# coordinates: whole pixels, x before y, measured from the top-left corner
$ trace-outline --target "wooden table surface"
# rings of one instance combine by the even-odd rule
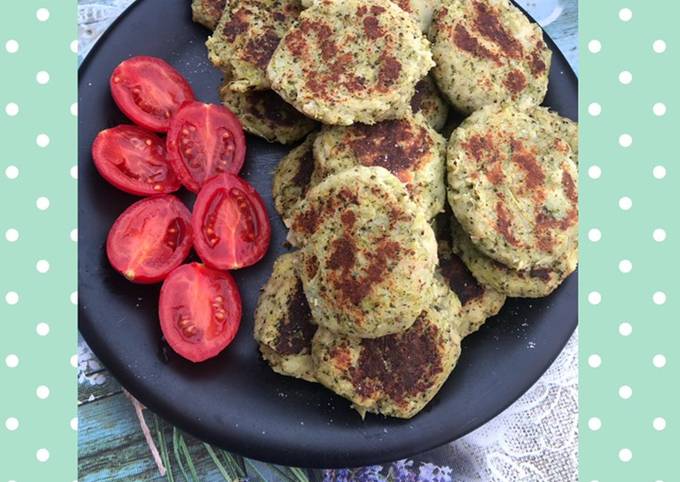
[[[253,461],[243,461],[239,456],[230,461],[222,451],[210,448],[197,439],[181,433],[155,414],[145,411],[145,418],[159,450],[167,449],[166,465],[171,465],[172,477],[161,477],[141,429],[133,406],[118,383],[93,355],[83,340],[79,337],[79,392],[78,403],[79,425],[79,482],[120,480],[132,481],[198,480],[204,482],[229,480],[238,469],[228,464],[235,462],[242,465],[250,480],[304,480],[305,476],[312,480],[320,479],[325,475],[319,471],[281,472],[269,465]],[[521,4],[538,20],[560,48],[574,68],[578,72],[577,0],[518,0]],[[79,28],[82,55],[89,50],[88,44],[97,37],[131,0],[79,0]]]

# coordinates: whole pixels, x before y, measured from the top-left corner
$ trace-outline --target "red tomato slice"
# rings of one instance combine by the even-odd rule
[[[162,193],[170,193],[179,189],[181,185],[166,159],[165,142],[158,136],[141,128],[130,125],[119,125],[119,126],[101,131],[96,137],[92,147],[92,154],[95,166],[102,177],[114,186],[121,190],[131,194],[144,196]]]
[[[110,79],[110,86],[113,99],[122,112],[136,124],[156,132],[164,132],[168,130],[171,118],[183,103],[194,100],[195,96],[190,86],[184,77],[164,60],[155,57],[143,56],[136,56],[121,62],[114,70]]]
[[[131,281],[144,284],[160,282],[174,269],[181,264],[188,255],[192,245],[191,213],[179,199],[171,195],[161,195],[140,200],[129,207],[117,218],[109,232],[106,245],[107,255],[112,266]]]
[[[167,143],[168,159],[182,183],[191,191],[198,192],[205,181],[216,174],[225,172],[238,174],[244,163],[246,149],[245,138],[242,127],[234,114],[224,106],[197,102],[184,104],[173,118],[168,132]]]
[[[266,209],[260,196],[251,185],[237,176],[227,173],[214,177],[205,183],[198,195],[193,209],[192,222],[195,249],[200,258],[209,266],[219,269],[236,269],[254,264],[264,256],[270,243],[271,229]]]
[[[159,306],[159,316],[163,335],[168,343],[176,353],[193,362],[199,362],[214,357],[230,344],[237,332],[240,324],[242,312],[241,300],[237,285],[229,273],[215,270],[198,263],[193,263],[180,266],[168,275],[161,288]]]

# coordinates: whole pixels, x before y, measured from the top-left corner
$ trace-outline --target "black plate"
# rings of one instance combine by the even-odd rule
[[[191,22],[188,0],[139,0],[120,17],[93,49],[79,71],[79,329],[95,353],[117,378],[140,401],[182,429],[202,439],[249,457],[280,464],[311,467],[332,467],[366,465],[406,457],[456,439],[488,421],[523,394],[540,376],[558,355],[577,324],[577,277],[572,275],[554,295],[542,300],[510,300],[499,315],[463,343],[463,354],[454,373],[428,407],[412,420],[405,421],[370,415],[363,421],[345,400],[318,385],[278,376],[260,358],[252,336],[253,314],[259,290],[269,276],[274,259],[284,251],[285,230],[273,207],[271,196],[272,171],[287,149],[250,136],[243,176],[263,195],[270,213],[273,233],[270,251],[260,264],[234,273],[243,296],[244,318],[236,341],[216,359],[195,366],[162,347],[157,312],[158,286],[131,285],[109,267],[103,246],[109,228],[117,216],[136,199],[113,188],[98,175],[91,161],[90,146],[98,131],[126,121],[109,96],[108,78],[117,63],[133,55],[152,55],[164,58],[188,78],[200,100],[216,102],[220,75],[208,62],[204,42],[209,32]],[[575,120],[577,113],[577,79],[555,44],[546,39],[554,54],[546,105]],[[192,196],[185,193],[184,198],[190,205]]]

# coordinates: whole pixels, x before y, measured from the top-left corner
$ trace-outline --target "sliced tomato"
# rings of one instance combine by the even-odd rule
[[[214,177],[207,181],[197,196],[192,215],[192,223],[195,249],[200,258],[209,266],[219,269],[236,269],[254,264],[266,254],[271,238],[271,229],[266,209],[260,196],[250,184],[233,174],[226,173]]]
[[[240,324],[242,312],[241,298],[235,281],[229,273],[215,270],[198,263],[184,264],[174,270],[165,280],[160,291],[159,314],[162,332],[167,342],[176,353],[193,362],[199,362],[214,357],[227,347],[235,337]]]
[[[242,127],[235,115],[224,106],[197,102],[184,104],[173,118],[168,132],[167,143],[168,158],[181,182],[191,191],[198,192],[205,181],[216,174],[227,172],[238,174],[244,163],[246,148],[246,142]]]
[[[113,267],[131,281],[144,284],[162,281],[170,272],[182,263],[189,253],[192,243],[191,213],[179,199],[172,195],[161,195],[143,199],[131,205],[117,218],[108,234],[106,246],[108,259]]]
[[[114,70],[110,78],[110,88],[114,100],[122,112],[136,124],[156,132],[166,132],[169,127],[171,118],[183,103],[194,100],[195,96],[187,80],[169,64],[163,60],[155,57],[143,56],[136,56],[121,62]]]
[[[166,158],[165,141],[153,133],[136,126],[128,125],[119,126],[101,131],[96,137],[92,147],[92,154],[95,166],[102,177],[115,187],[131,194],[144,196],[162,193],[170,193],[179,189],[181,184],[175,175]]]

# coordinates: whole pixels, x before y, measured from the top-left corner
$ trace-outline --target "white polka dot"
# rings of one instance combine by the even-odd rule
[[[602,172],[600,167],[596,165],[592,165],[594,166],[590,166],[588,170],[588,174],[591,179],[598,179],[602,176],[601,175]]]
[[[43,211],[48,209],[50,205],[50,200],[46,197],[39,197],[36,201],[36,205],[38,209],[43,210]]]
[[[13,165],[9,165],[5,170],[5,174],[7,178],[12,180],[16,179],[19,175],[19,168]]]
[[[19,238],[19,233],[16,229],[12,228],[9,228],[5,233],[5,237],[7,241],[12,242],[16,242]]]
[[[16,368],[19,364],[19,359],[17,355],[15,354],[10,354],[6,356],[5,361],[6,366],[10,368]]]
[[[48,146],[50,142],[50,140],[49,136],[43,133],[44,134],[39,134],[36,138],[36,143],[39,147],[44,148]]]
[[[45,462],[49,459],[50,455],[48,450],[44,448],[40,448],[36,453],[36,457],[39,462]]]
[[[600,304],[602,297],[600,293],[596,291],[595,291],[588,293],[588,302],[593,305],[597,305]]]
[[[633,15],[632,11],[628,8],[622,8],[619,12],[619,17],[621,21],[627,22],[631,20]]]
[[[78,167],[79,166],[75,165],[70,168],[70,174],[73,179],[78,179]]]
[[[621,134],[619,138],[619,143],[622,147],[626,148],[631,146],[633,142],[632,136],[628,134]]]
[[[36,324],[36,333],[41,336],[46,336],[50,333],[50,328],[48,324],[43,322]]]
[[[600,115],[602,110],[601,104],[597,103],[591,103],[588,107],[588,111],[590,115],[596,117]]]
[[[50,267],[50,265],[48,261],[44,260],[39,260],[36,264],[36,269],[39,273],[43,273],[43,274],[49,271]]]
[[[667,46],[665,41],[660,39],[654,41],[652,46],[655,53],[661,53],[665,52]]]
[[[588,361],[589,366],[593,368],[597,368],[601,366],[602,361],[600,356],[596,354],[594,354],[589,356]]]
[[[588,426],[590,430],[595,431],[601,430],[600,429],[602,425],[601,420],[597,417],[593,417],[588,420]]]
[[[588,44],[588,50],[592,53],[599,53],[601,50],[602,46],[600,41],[595,39],[592,39]]]
[[[69,299],[70,297],[70,302],[75,305],[77,305],[78,301],[78,295],[77,291],[75,291],[71,293]]]
[[[78,365],[78,356],[75,354],[70,357],[70,363],[75,369]]]
[[[626,211],[631,209],[632,207],[632,201],[629,197],[625,196],[621,198],[620,197],[618,204],[621,209]]]
[[[660,102],[653,105],[653,111],[656,116],[664,116],[666,113],[667,109],[665,104]]]
[[[657,368],[664,368],[667,362],[666,357],[662,354],[658,354],[653,357],[652,361],[653,365]]]
[[[623,85],[628,85],[632,82],[633,78],[632,73],[628,71],[621,71],[618,78],[620,83],[625,84]]]
[[[41,399],[45,399],[49,397],[50,393],[50,391],[48,387],[44,385],[42,385],[37,387],[36,392],[37,397]]]
[[[666,238],[666,232],[663,228],[658,228],[653,231],[653,239],[658,242],[663,242]]]
[[[5,44],[5,48],[8,53],[16,53],[19,49],[19,44],[16,40],[12,39],[9,39]]]
[[[627,385],[624,385],[619,388],[618,393],[619,397],[625,400],[629,399],[632,395],[633,392],[631,387]]]
[[[653,420],[652,424],[654,429],[658,431],[663,431],[666,427],[666,421],[663,417],[658,417]]]
[[[666,176],[666,169],[663,165],[658,165],[653,168],[653,176],[657,179],[661,180],[662,179]]]
[[[631,324],[627,322],[624,322],[619,325],[618,330],[620,335],[625,336],[629,336],[632,332],[633,329]]]
[[[663,291],[658,291],[653,294],[653,302],[658,305],[662,305],[665,304],[666,300],[666,295]]]
[[[70,427],[75,431],[79,430],[78,429],[78,418],[72,418],[70,421]]]
[[[593,228],[589,230],[588,235],[589,240],[593,242],[598,242],[601,238],[601,232],[598,228]]]
[[[39,84],[44,85],[48,83],[50,79],[50,76],[48,72],[44,71],[39,71],[36,75],[36,80]]]
[[[632,269],[632,262],[629,260],[625,259],[620,261],[618,266],[620,271],[623,273],[629,273]]]
[[[19,105],[13,102],[9,102],[5,107],[5,112],[8,116],[12,117],[16,116],[19,112]]]
[[[19,301],[19,294],[13,291],[9,291],[11,292],[6,293],[5,298],[6,303],[12,305],[16,305]]]
[[[77,227],[70,232],[70,238],[73,242],[77,242],[78,240],[78,232]]]
[[[77,116],[78,114],[78,103],[76,102],[70,105],[70,112],[73,116]]]
[[[618,455],[619,459],[623,462],[629,462],[632,458],[632,451],[629,449],[625,448],[620,450]]]
[[[50,15],[50,13],[48,9],[44,8],[39,8],[36,12],[36,17],[39,21],[44,22],[48,20]]]
[[[79,47],[78,41],[77,40],[73,40],[70,44],[70,50],[74,53],[78,53]]]
[[[10,431],[14,431],[18,429],[19,425],[19,422],[17,418],[14,417],[10,417],[6,419],[5,424],[6,429]]]

